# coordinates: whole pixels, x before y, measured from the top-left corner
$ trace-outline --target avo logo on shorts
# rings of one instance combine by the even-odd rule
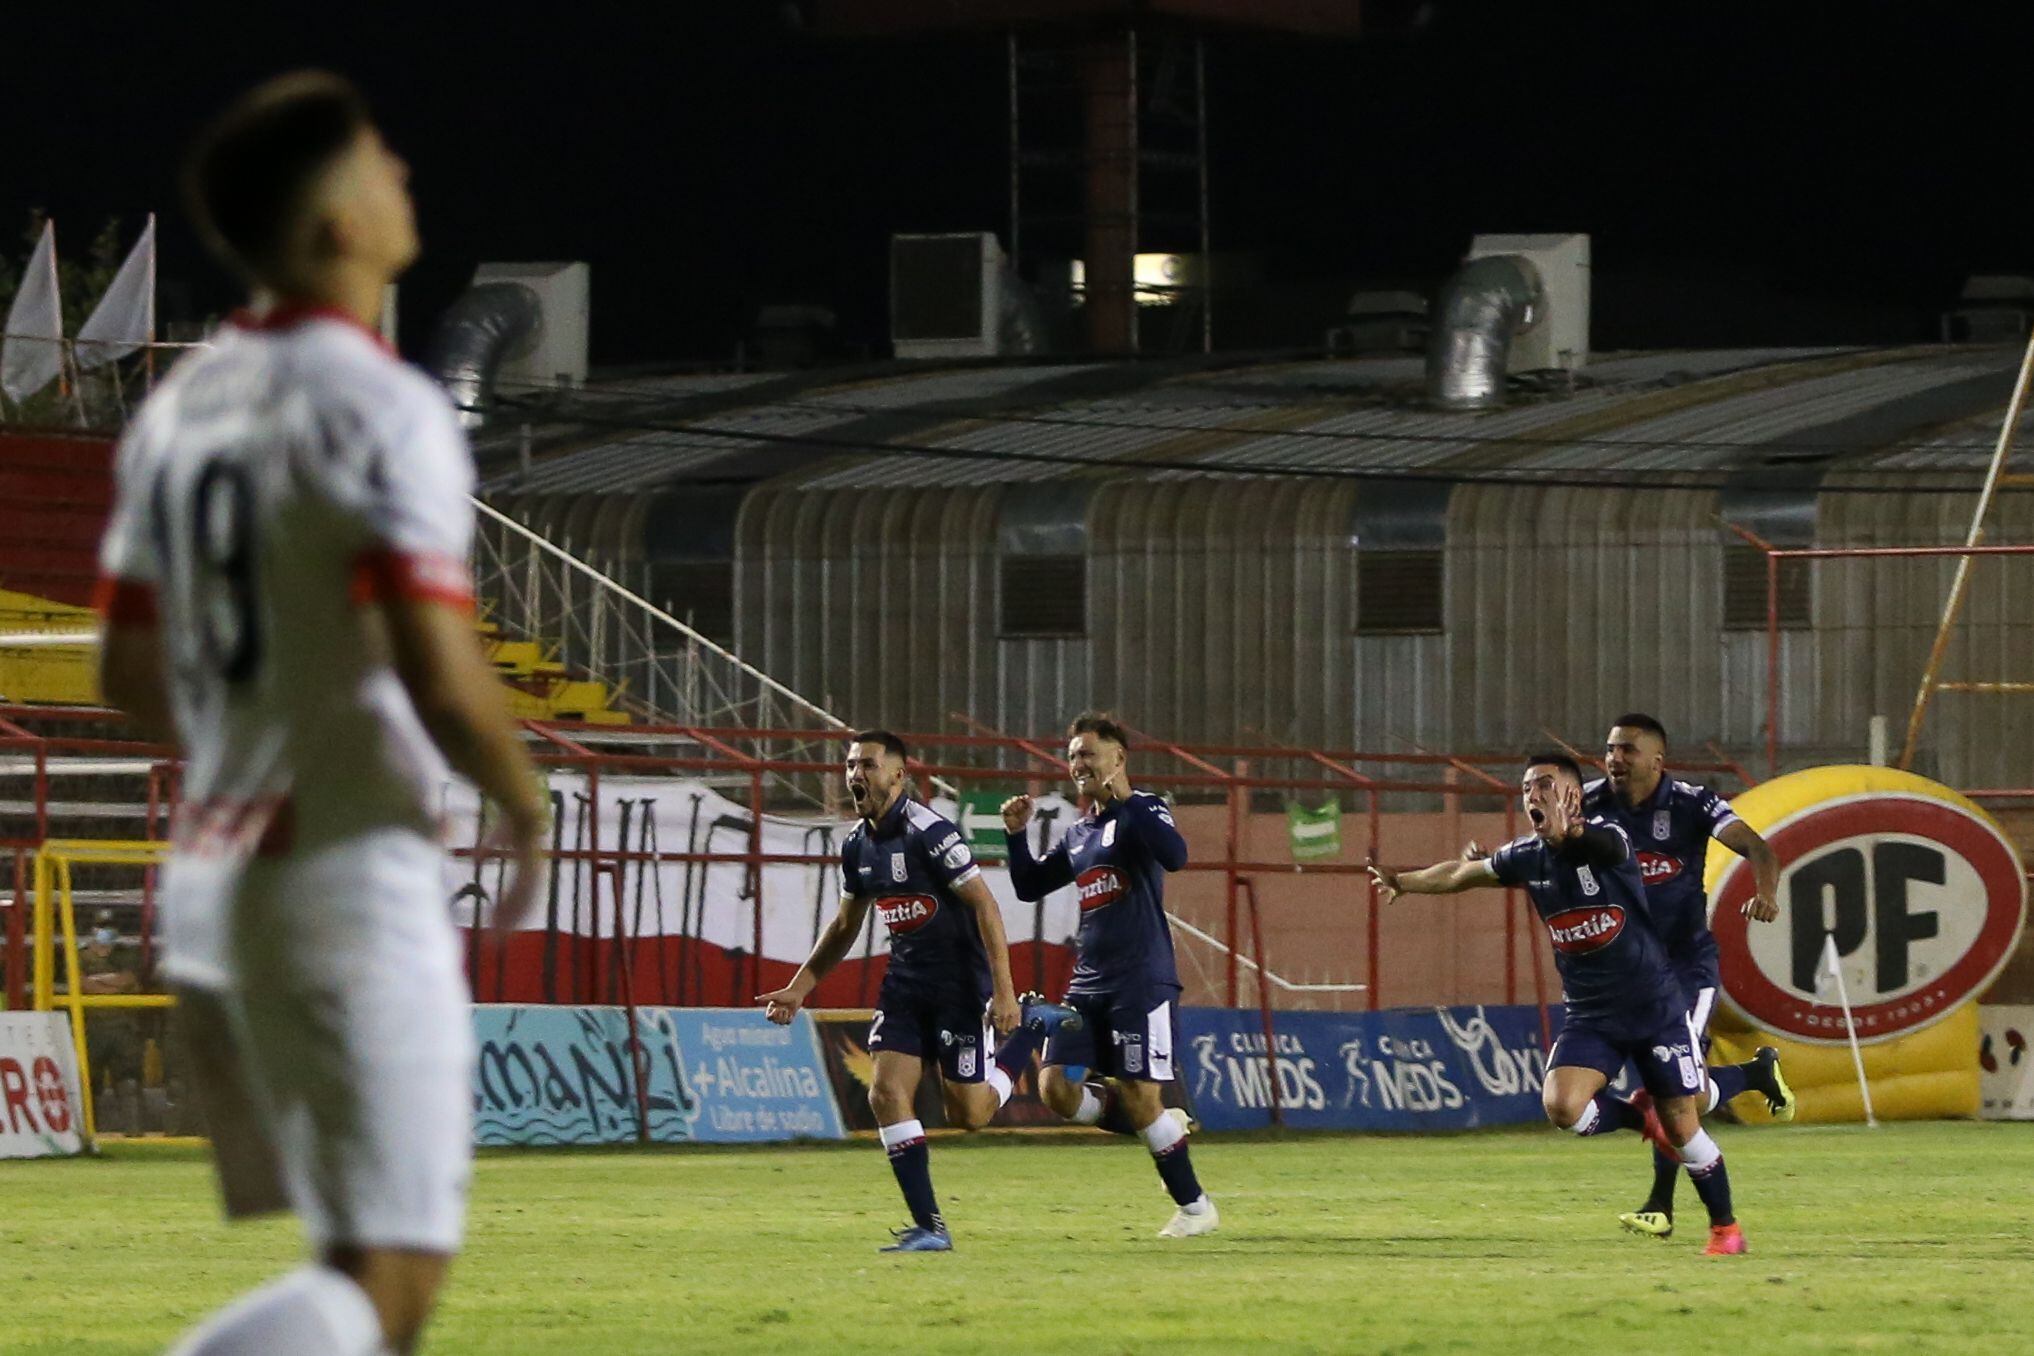
[[[1122,897],[1126,888],[1120,872],[1114,867],[1103,866],[1091,868],[1077,877],[1078,902],[1081,912],[1087,912],[1110,905]]]
[[[934,918],[939,908],[938,899],[925,895],[879,897],[875,902],[877,917],[893,934],[913,932],[924,926]]]
[[[1592,953],[1614,942],[1625,926],[1625,911],[1619,906],[1598,907],[1566,910],[1548,917],[1547,924],[1554,947],[1563,954],[1576,955]]]

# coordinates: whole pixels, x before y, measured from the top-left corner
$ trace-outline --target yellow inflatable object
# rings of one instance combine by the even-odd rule
[[[1720,905],[1734,911],[1745,893],[1750,867],[1720,843],[1712,842],[1704,872],[1714,920],[1725,950],[1726,1000],[1715,1017],[1712,1064],[1746,1061],[1760,1044],[1779,1048],[1787,1078],[1799,1098],[1798,1121],[1826,1123],[1863,1120],[1863,1107],[1851,1050],[1838,1025],[1830,1041],[1813,1043],[1776,1034],[1745,1016],[1761,999],[1731,985],[1748,981],[1770,1000],[1780,989],[1749,965],[1732,966],[1732,945],[1742,956],[1745,940],[1729,941],[1730,931],[1789,926],[1784,878],[1780,922],[1740,924],[1718,913]],[[1950,837],[1996,837],[2003,845],[2016,881],[2020,862],[1989,816],[1965,797],[1933,781],[1891,768],[1840,765],[1790,774],[1746,790],[1731,803],[1738,817],[1772,841],[1781,830],[1796,841],[1854,841],[1858,825],[1841,823],[1846,806],[1854,819],[1860,802],[1888,796],[1935,803],[1959,814],[1910,807],[1916,827],[1896,830],[1929,840],[1932,830],[1919,825],[1929,818],[1951,827]],[[1861,1049],[1875,1113],[1884,1120],[1975,1116],[1980,1106],[1978,994],[1982,983],[1920,1021],[1902,1017],[1903,1035],[1861,1035]],[[1731,1109],[1749,1124],[1771,1121],[1762,1098],[1754,1094],[1738,1098]],[[1776,842],[1784,874],[1795,863],[1784,839]],[[1854,1008],[1867,1009],[1873,996],[1852,993]],[[2019,919],[2011,920],[2014,940],[2024,917],[2024,899]],[[1987,882],[2004,875],[1994,862]],[[1947,849],[1968,856],[1969,843]],[[1957,826],[1966,815],[1980,826]],[[1980,854],[1994,851],[1979,841]]]

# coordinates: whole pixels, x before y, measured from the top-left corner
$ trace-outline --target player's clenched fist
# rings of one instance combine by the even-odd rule
[[[1001,815],[1007,831],[1011,833],[1021,833],[1031,820],[1034,809],[1034,800],[1029,794],[1021,794],[1005,800],[1000,809]]]
[[[781,1025],[790,1023],[801,1007],[808,991],[794,983],[784,988],[755,996],[757,1001],[765,1005],[768,1020]]]

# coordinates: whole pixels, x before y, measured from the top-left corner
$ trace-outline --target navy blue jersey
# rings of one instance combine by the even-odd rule
[[[1171,935],[1164,907],[1164,874],[1186,865],[1187,846],[1162,798],[1138,790],[1121,802],[1078,818],[1042,860],[1033,857],[1025,834],[1007,834],[1011,882],[1019,897],[1032,902],[1069,885],[1077,885],[1080,914],[1076,964],[1068,993],[1096,994],[1179,987]]]
[[[955,890],[981,873],[957,827],[928,807],[905,796],[873,825],[863,820],[848,834],[841,847],[842,894],[870,898],[876,916],[888,930],[892,948],[884,986],[908,985],[942,995],[986,1002],[991,992],[989,966],[976,915]]]
[[[1550,934],[1563,987],[1568,1020],[1621,1036],[1649,1037],[1683,1012],[1680,986],[1667,964],[1664,949],[1650,922],[1645,889],[1624,830],[1600,816],[1590,816],[1589,826],[1610,828],[1623,844],[1624,856],[1614,867],[1591,867],[1574,850],[1556,851],[1533,834],[1508,842],[1488,859],[1500,884],[1524,888]]]
[[[1718,951],[1708,923],[1707,897],[1703,882],[1709,841],[1726,826],[1738,820],[1728,803],[1709,789],[1663,777],[1651,796],[1636,807],[1628,805],[1606,780],[1593,781],[1584,788],[1584,814],[1599,815],[1623,828],[1635,849],[1653,924],[1677,973],[1702,979],[1695,987],[1718,986]]]

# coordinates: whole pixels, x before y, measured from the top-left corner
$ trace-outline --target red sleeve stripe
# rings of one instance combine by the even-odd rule
[[[440,602],[472,613],[475,609],[475,596],[465,563],[450,556],[427,552],[409,553],[376,549],[354,557],[348,598],[355,605],[403,599]]]
[[[92,597],[92,607],[108,625],[148,627],[156,625],[158,619],[155,587],[146,581],[101,574],[96,581]]]

